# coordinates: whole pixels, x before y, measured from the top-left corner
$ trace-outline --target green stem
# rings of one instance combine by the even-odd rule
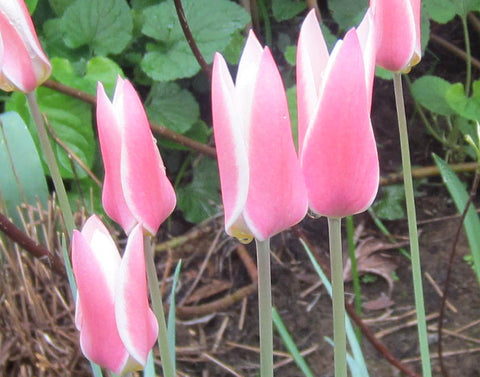
[[[462,23],[465,42],[466,62],[466,70],[465,93],[467,97],[468,97],[470,93],[471,79],[472,71],[472,61],[470,41],[468,29],[467,19],[465,15],[461,17]]]
[[[355,231],[354,226],[353,216],[346,216],[346,226],[349,256],[351,264],[352,278],[355,297],[355,311],[360,317],[362,312],[361,307],[362,304],[360,280],[357,267],[357,262],[355,252],[355,244],[354,235]],[[356,327],[356,335],[359,342],[361,342],[361,329],[358,327]]]
[[[174,377],[176,376],[172,361],[169,345],[166,321],[156,269],[153,247],[150,236],[145,236],[144,242],[146,266],[147,270],[148,284],[153,310],[156,316],[158,323],[158,341],[164,377]]]
[[[341,218],[329,218],[328,219],[331,271],[332,289],[333,316],[334,338],[334,355],[335,377],[347,377],[346,346],[345,313],[344,291],[342,250],[341,227]]]
[[[260,373],[260,377],[273,377],[273,341],[272,318],[271,278],[270,263],[270,238],[263,241],[256,240],[257,254],[258,282],[259,319],[260,343],[260,358],[261,362]]]
[[[37,131],[40,142],[54,185],[58,197],[59,203],[63,216],[68,234],[70,237],[75,227],[75,225],[72,212],[66,191],[54,153],[44,124],[34,92],[26,94],[26,95],[31,112],[37,128]]]
[[[265,28],[266,40],[266,45],[271,46],[272,46],[272,40],[273,42],[272,35],[272,30],[267,7],[265,3],[265,0],[258,0],[258,6],[261,14],[263,18]]]
[[[409,147],[407,124],[403,96],[402,81],[401,74],[397,72],[394,75],[394,86],[400,138],[406,202],[411,255],[411,261],[417,318],[418,324],[418,332],[423,374],[424,377],[431,377],[431,369],[426,322],[422,282],[422,278],[416,217],[414,196]]]

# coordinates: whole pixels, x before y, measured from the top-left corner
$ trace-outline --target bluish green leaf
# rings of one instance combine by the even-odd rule
[[[404,208],[405,196],[403,185],[393,185],[389,186],[384,186],[381,190],[382,194],[381,198],[376,201],[372,207],[379,218],[389,220],[396,220],[400,219],[405,218],[405,212]]]
[[[427,75],[425,75],[416,80],[411,87],[411,91],[414,98],[425,108],[434,113],[446,116],[453,115],[455,112],[449,105],[446,100],[446,93],[452,85],[449,82],[439,77]]]
[[[329,1],[328,5],[334,19],[339,25],[341,30],[346,30],[352,27],[357,26],[363,17],[368,5],[368,0],[358,0],[354,1],[350,0],[336,0],[334,1]]]
[[[440,171],[443,180],[456,206],[459,213],[463,213],[469,196],[463,184],[447,164],[440,157],[433,155],[435,161]],[[480,219],[472,203],[467,213],[464,224],[464,228],[467,236],[468,241],[473,258],[475,273],[480,284]]]
[[[123,51],[131,39],[132,35],[133,22],[129,6],[125,0],[76,0],[66,9],[61,19],[62,23],[63,34],[67,45],[72,48],[76,48],[87,45],[98,55],[117,54]]]
[[[452,84],[445,94],[445,97],[448,104],[454,111],[463,117],[472,120],[480,121],[480,81],[475,81],[473,84],[473,93],[471,97],[466,97],[463,84],[460,83]]]
[[[178,20],[173,1],[167,1],[145,9],[143,13],[145,22],[142,29],[143,33],[159,42],[156,49],[147,53],[144,58],[141,65],[143,70],[152,78],[159,81],[168,81],[180,78],[194,76],[200,68],[188,45]],[[250,19],[244,9],[233,2],[225,0],[184,0],[183,5],[185,14],[197,44],[207,62],[211,64],[215,52],[224,50],[229,44],[234,33],[245,26]]]
[[[193,169],[193,177],[191,182],[183,187],[177,189],[177,203],[178,207],[183,213],[186,220],[194,223],[198,223],[218,213],[220,200],[219,189],[219,182],[217,162],[211,158],[203,157]]]
[[[177,83],[158,83],[153,86],[149,95],[149,100],[147,106],[147,111],[150,118],[154,122],[159,123],[179,133],[184,133],[190,129],[200,116],[200,111],[199,106],[194,97],[188,90],[181,88]]]
[[[36,148],[29,131],[26,125],[20,116],[14,112],[8,112],[0,115],[0,164],[2,167],[0,170],[0,196],[2,203],[5,207],[7,215],[13,219],[17,226],[23,228],[17,208],[19,206],[24,203],[36,207],[39,202],[43,208],[47,208],[48,204],[48,189],[42,165]]]
[[[456,15],[457,10],[455,5],[452,0],[424,0],[424,6],[426,11],[431,18],[435,21],[442,24],[446,23],[453,19]]]
[[[274,18],[278,21],[282,21],[287,20],[295,16],[305,9],[306,7],[305,1],[301,0],[272,0],[272,10]]]

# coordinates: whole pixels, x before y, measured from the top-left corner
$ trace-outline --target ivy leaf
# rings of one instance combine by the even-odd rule
[[[412,95],[420,104],[431,112],[445,116],[449,116],[455,114],[455,112],[449,105],[446,100],[446,94],[452,85],[449,82],[439,77],[426,75],[414,81],[411,88]]]
[[[219,184],[218,169],[216,161],[203,156],[193,170],[193,177],[191,182],[185,186],[177,189],[177,205],[179,209],[183,211],[185,220],[194,223],[198,223],[214,215],[219,212],[220,197],[219,190]]]
[[[306,8],[305,1],[297,0],[272,0],[272,10],[274,18],[278,21],[282,21],[287,20],[295,16]]]
[[[149,95],[149,100],[146,107],[150,119],[155,122],[165,125],[166,127],[183,134],[190,129],[200,116],[200,111],[199,106],[192,94],[187,90],[181,88],[177,83],[155,83]]]
[[[480,121],[480,81],[475,81],[472,86],[473,88],[473,95],[470,97],[466,97],[463,84],[459,83],[453,84],[447,91],[445,96],[446,100],[450,107],[463,117],[471,120]]]
[[[143,10],[144,23],[142,29],[143,34],[152,38],[159,42],[155,48],[150,50],[145,56],[141,65],[146,74],[155,80],[162,81],[169,81],[180,78],[190,77],[196,74],[200,68],[188,45],[180,25],[173,2],[168,1],[147,8]],[[249,21],[249,17],[243,8],[237,4],[226,0],[185,0],[183,3],[184,11],[193,35],[198,46],[207,63],[211,63],[215,52],[224,50],[229,44],[232,39],[232,35],[238,30],[243,28]]]
[[[76,0],[66,9],[61,19],[64,38],[67,45],[72,48],[77,48],[86,45],[90,47],[98,55],[117,54],[123,51],[131,39],[132,35],[133,22],[129,6],[125,0]]]

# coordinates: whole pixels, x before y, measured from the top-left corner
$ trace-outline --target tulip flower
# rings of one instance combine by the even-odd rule
[[[300,157],[306,184],[310,209],[317,214],[334,218],[339,218],[361,212],[370,206],[377,192],[379,180],[379,165],[377,151],[370,118],[374,58],[371,41],[360,41],[355,28],[348,31],[343,41],[338,41],[330,56],[328,56],[320,27],[313,12],[307,16],[300,33],[297,56],[297,89],[299,101],[299,111]],[[360,34],[365,39],[373,34],[364,29]],[[371,24],[368,14],[364,21]],[[312,74],[317,69],[321,71]],[[364,24],[361,28],[369,27]]]
[[[221,55],[217,53],[214,59],[212,82],[212,108],[214,133],[217,152],[225,217],[226,232],[244,242],[250,242],[253,238],[263,241],[300,221],[305,215],[307,208],[306,194],[302,176],[293,141],[286,97],[280,74],[269,49],[261,47],[253,32],[250,32],[240,60],[235,85],[232,79],[225,61]]]
[[[17,90],[26,93],[30,93],[50,76],[51,70],[51,65],[40,44],[27,8],[23,0],[0,0],[0,43],[1,47],[0,72],[0,89],[7,91]]]
[[[377,65],[394,72],[407,72],[421,60],[421,33],[420,24],[421,0],[371,0],[370,5],[374,13],[376,27],[377,51]]]
[[[146,114],[140,99],[130,82],[119,77],[117,81],[113,102],[109,100],[100,82],[97,91],[97,123],[102,156],[104,164],[105,172],[102,200],[104,208],[108,215],[123,227],[124,231],[128,234],[137,223],[142,223],[145,230],[152,235],[156,233],[160,225],[172,212],[177,202],[173,188],[166,175],[164,165],[152,134]]]
[[[133,229],[129,236],[123,258],[119,254],[114,242],[108,231],[98,217],[92,215],[86,222],[81,232],[74,230],[72,241],[72,255],[73,269],[78,288],[75,323],[80,332],[80,342],[82,351],[88,359],[118,374],[140,369],[146,364],[147,357],[156,340],[158,327],[156,319],[149,306],[148,299],[143,242],[143,233],[140,223]]]

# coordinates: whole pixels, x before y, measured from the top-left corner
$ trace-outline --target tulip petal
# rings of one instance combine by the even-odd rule
[[[72,237],[72,258],[74,274],[76,279],[81,308],[80,325],[81,330],[80,341],[82,352],[92,361],[117,373],[122,371],[129,356],[118,333],[115,319],[114,302],[114,292],[120,257],[112,238],[100,229],[91,231],[91,244],[83,234],[75,230]],[[95,218],[90,225],[100,221]],[[95,245],[95,250],[89,245]]]
[[[359,25],[357,29],[357,34],[359,39],[363,54],[365,71],[367,90],[368,108],[371,109],[371,105],[373,92],[373,86],[375,74],[376,45],[375,44],[375,29],[373,13],[371,8],[368,8],[367,12]]]
[[[374,4],[375,19],[377,34],[377,56],[376,60],[378,65],[391,71],[402,71],[408,67],[414,55],[417,42],[417,31],[415,25],[416,22],[410,0],[375,0],[371,2]]]
[[[143,235],[143,230],[141,224],[138,224],[129,235],[125,252],[123,256],[118,275],[117,291],[115,301],[115,311],[117,324],[121,338],[130,355],[143,367],[146,363],[148,354],[152,348],[157,338],[158,328],[157,321],[154,314],[149,306],[145,262]]]
[[[122,138],[120,124],[115,108],[108,98],[102,84],[98,82],[97,91],[97,105],[96,114],[99,138],[105,173],[102,195],[102,204],[107,214],[115,221],[120,224],[127,234],[134,227],[136,220],[132,214],[128,206],[123,193],[120,173],[121,169],[121,162],[119,157],[121,153],[122,143]]]
[[[225,215],[225,227],[228,233],[234,236],[240,233],[248,234],[248,230],[241,224],[243,220],[239,221],[248,195],[249,177],[248,159],[245,142],[243,121],[235,102],[235,89],[226,63],[222,56],[217,53],[214,59],[212,78],[212,112],[215,140],[220,176],[222,197]],[[236,225],[239,229],[234,229]]]
[[[157,232],[160,225],[173,212],[176,202],[176,197],[173,188],[166,175],[165,168],[154,139],[151,133],[149,122],[141,101],[130,81],[118,78],[114,101],[114,106],[117,112],[121,131],[121,145],[120,164],[121,186],[129,209],[138,222],[142,223],[146,231],[153,235]]]
[[[361,212],[371,204],[377,192],[379,177],[378,157],[373,132],[370,123],[363,56],[359,41],[354,28],[346,34],[343,44],[338,44],[332,54],[326,74],[325,85],[323,90],[324,96],[321,100],[316,115],[307,132],[301,157],[301,161],[306,183],[310,207],[316,214],[332,217],[342,217]]]
[[[308,14],[302,25],[298,41],[297,50],[296,72],[297,82],[297,98],[298,120],[298,136],[299,150],[302,150],[303,142],[309,121],[313,117],[317,102],[323,74],[328,62],[329,54],[326,43],[313,8]]]
[[[282,80],[274,60],[269,49],[265,47],[258,70],[254,90],[252,113],[248,143],[250,182],[248,197],[245,209],[245,222],[258,240],[263,240],[297,223],[306,215],[307,207],[306,192],[292,137],[288,107]]]

